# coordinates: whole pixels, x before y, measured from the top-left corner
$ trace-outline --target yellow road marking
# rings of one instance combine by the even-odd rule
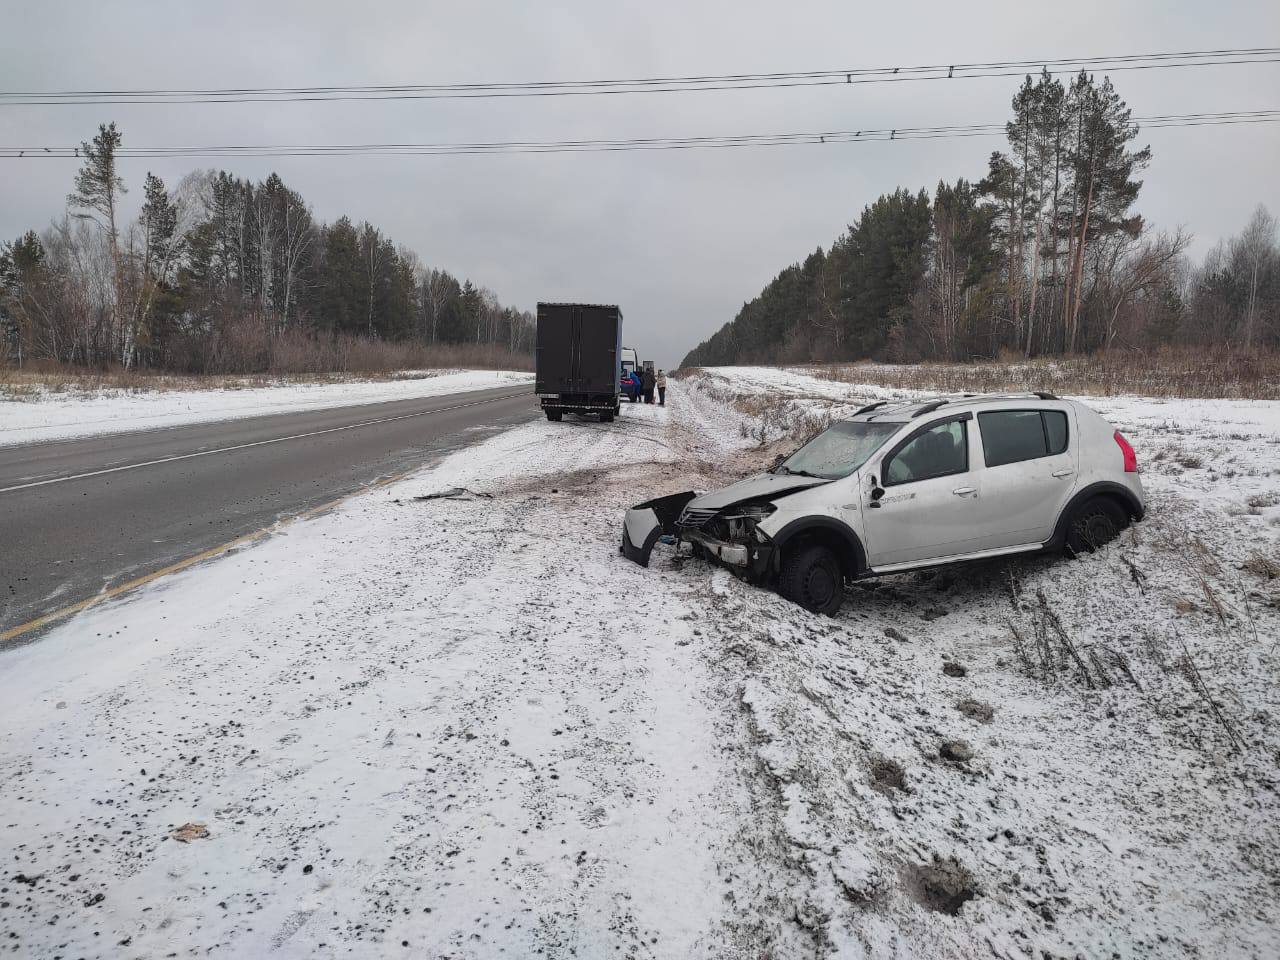
[[[33,631],[87,609],[101,602],[122,595],[154,581],[268,536],[297,521],[307,519],[334,508],[348,500],[360,495],[391,484],[408,476],[411,470],[379,480],[336,499],[281,520],[267,526],[123,584],[103,590],[89,598],[47,614],[0,633],[0,645]]]

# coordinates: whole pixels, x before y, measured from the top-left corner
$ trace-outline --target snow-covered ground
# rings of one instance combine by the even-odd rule
[[[1047,558],[896,577],[854,587],[839,618],[818,618],[712,568],[660,554],[646,571],[617,555],[621,509],[652,494],[719,485],[769,459],[791,436],[880,392],[757,367],[673,381],[667,408],[626,405],[617,423],[533,423],[493,438],[263,542],[84,613],[38,642],[0,656],[0,947],[20,956],[880,957],[885,956],[1274,956],[1280,953],[1280,684],[1280,582],[1263,560],[1280,561],[1280,403],[1107,400],[1096,404],[1131,437],[1145,468],[1152,516],[1102,553],[1074,562]],[[1074,665],[1037,654],[1056,620],[1089,663],[1090,688]],[[203,823],[209,836],[178,842],[171,830]],[[449,499],[414,499],[456,487],[471,491]]]
[[[458,371],[421,371],[402,379],[375,381],[354,380],[330,383],[290,383],[234,389],[134,391],[111,389],[90,393],[43,393],[17,400],[0,396],[0,446],[166,427],[291,412],[445,395],[511,385],[532,384],[532,373],[512,371],[466,370]]]

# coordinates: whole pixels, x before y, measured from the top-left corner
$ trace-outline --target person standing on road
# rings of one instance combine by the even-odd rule
[[[654,403],[655,375],[652,367],[646,367],[643,374],[643,388],[645,403],[650,404]]]
[[[665,396],[667,384],[667,379],[664,371],[660,369],[657,373],[655,380],[656,387],[658,392],[659,401],[659,405],[665,406]]]

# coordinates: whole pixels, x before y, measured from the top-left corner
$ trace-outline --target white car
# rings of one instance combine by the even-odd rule
[[[844,581],[932,566],[1045,550],[1089,551],[1112,540],[1125,525],[1144,516],[1144,497],[1134,450],[1120,432],[1085,405],[1041,392],[1022,395],[960,396],[903,404],[875,403],[834,424],[766,472],[709,494],[685,493],[650,501],[626,511],[622,553],[646,566],[655,542],[665,533],[691,545],[694,553],[729,565],[757,584],[774,585],[783,596],[813,611],[832,614],[842,605]]]

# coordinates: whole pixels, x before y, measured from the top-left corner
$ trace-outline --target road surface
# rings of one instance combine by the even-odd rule
[[[4,639],[6,632],[126,583],[263,529],[279,520],[323,505],[378,480],[404,472],[437,455],[538,415],[529,387],[506,388],[259,417],[124,434],[0,448],[0,649],[31,640],[35,629]]]

